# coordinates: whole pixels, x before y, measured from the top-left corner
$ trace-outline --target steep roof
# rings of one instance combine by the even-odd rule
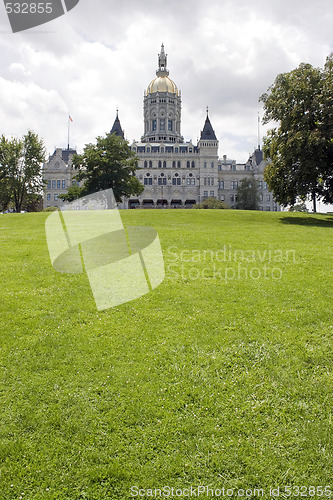
[[[62,158],[65,163],[68,164],[70,156],[71,156],[77,153],[78,152],[74,149],[63,149],[62,152]]]
[[[209,119],[208,112],[207,115],[203,130],[201,133],[201,140],[212,140],[216,141],[217,139],[213,128]]]
[[[124,139],[124,133],[122,129],[118,115],[118,111],[117,110],[117,115],[112,128],[110,132],[111,136],[112,134],[116,134],[116,136],[118,136]]]

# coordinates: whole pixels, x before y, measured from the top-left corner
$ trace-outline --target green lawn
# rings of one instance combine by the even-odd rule
[[[280,498],[286,497],[284,486],[302,487],[308,498],[322,491],[308,487],[329,486],[333,497],[332,367],[333,308],[332,303],[333,265],[333,216],[283,213],[267,213],[220,210],[133,210],[120,212],[125,225],[150,225],[158,231],[165,258],[166,278],[160,286],[140,299],[97,313],[86,275],[58,274],[50,265],[44,227],[47,214],[0,214],[1,340],[0,498],[5,500],[76,499],[134,499],[139,489],[145,490],[172,487],[179,490],[204,485],[214,489],[248,489],[263,488],[265,498],[269,498],[269,489],[280,486]]]

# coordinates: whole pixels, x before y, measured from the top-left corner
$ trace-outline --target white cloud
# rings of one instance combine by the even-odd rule
[[[122,125],[129,140],[141,138],[142,132],[142,108],[143,92],[155,75],[160,44],[164,42],[169,59],[170,76],[182,91],[183,111],[182,132],[186,139],[196,140],[204,123],[206,106],[209,106],[212,123],[221,143],[220,153],[233,157],[238,161],[246,161],[248,153],[257,145],[257,113],[262,109],[258,99],[279,73],[289,71],[303,61],[322,67],[326,57],[333,48],[331,42],[332,13],[331,0],[319,0],[315,3],[305,0],[272,0],[268,3],[263,0],[244,1],[212,0],[207,4],[197,0],[187,2],[154,0],[137,1],[99,0],[88,2],[82,1],[68,14],[48,24],[26,32],[10,34],[5,11],[0,9],[0,85],[1,97],[0,117],[3,133],[21,135],[29,128],[36,130],[45,140],[50,153],[55,146],[67,146],[67,127],[68,113],[75,119],[71,129],[71,145],[82,149],[83,145],[111,129],[118,106]]]

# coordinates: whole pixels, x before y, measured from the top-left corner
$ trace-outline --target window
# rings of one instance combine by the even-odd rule
[[[204,191],[203,194],[204,198],[207,198],[208,196],[208,191]]]
[[[47,193],[47,201],[50,201],[51,199],[51,194],[49,193]]]
[[[211,179],[209,176],[207,180],[208,180],[208,184],[210,187],[211,183]]]
[[[210,196],[213,197],[214,197],[214,191],[210,191]]]
[[[168,122],[168,131],[172,131],[173,129],[173,124],[172,120],[169,119]]]
[[[204,162],[204,168],[207,168],[207,164],[208,163]]]
[[[266,200],[269,201],[271,200],[270,194],[266,195]]]
[[[181,168],[181,161],[178,161],[177,163],[177,167],[180,168]]]
[[[162,168],[162,162],[160,161],[158,161],[158,168]]]
[[[157,121],[158,120],[154,119],[152,121],[152,130],[155,131],[157,130]]]
[[[219,171],[222,170],[222,166],[220,165],[218,165],[218,169]]]
[[[54,201],[58,201],[58,194],[54,194]]]
[[[213,187],[214,183],[214,179],[215,178],[211,177],[211,184]]]
[[[231,181],[230,184],[231,189],[237,189],[238,187],[238,181]]]
[[[158,185],[166,185],[167,181],[166,183],[167,180],[166,177],[159,177],[158,180]]]
[[[230,201],[233,202],[235,201],[235,196],[234,195],[230,195]]]
[[[204,185],[207,185],[207,177],[204,177]]]
[[[224,181],[219,181],[219,189],[224,189]]]
[[[145,177],[144,180],[144,185],[152,185],[152,178],[150,177]]]
[[[214,162],[211,162],[211,168],[214,168]]]
[[[62,180],[62,189],[65,189],[66,187],[66,181],[64,180]]]
[[[187,161],[187,168],[190,168],[190,161]]]
[[[259,181],[259,189],[263,189],[263,181]]]
[[[147,161],[144,161],[144,168],[147,168]]]
[[[167,166],[166,161],[163,161],[163,168],[166,168]]]
[[[152,161],[149,161],[149,168],[152,168]]]
[[[193,160],[191,165],[193,169],[194,167],[195,169],[195,163]]]
[[[221,196],[220,194],[220,199],[221,201],[225,201],[225,196],[223,193]]]
[[[267,190],[268,188],[267,183],[265,182],[263,182],[263,189]]]
[[[47,189],[51,189],[51,180],[49,180],[47,185]]]
[[[236,171],[236,164],[233,164],[232,166],[232,170],[235,171]]]
[[[172,167],[175,168],[176,168],[176,161],[173,161],[172,163]]]
[[[52,180],[52,189],[56,189],[56,181],[54,180]]]
[[[179,177],[173,177],[172,180],[172,185],[181,185],[181,178]]]
[[[190,186],[191,185],[195,185],[195,178],[187,178],[186,181],[186,185]]]
[[[147,153],[150,153],[150,149],[151,148],[147,147]]]
[[[179,152],[179,148],[177,147],[175,147],[175,153],[178,153]]]

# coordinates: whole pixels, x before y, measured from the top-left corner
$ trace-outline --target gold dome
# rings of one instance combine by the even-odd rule
[[[150,94],[158,92],[168,92],[174,94],[179,95],[177,86],[176,85],[168,76],[159,76],[153,80],[149,85],[147,90],[147,94]]]

